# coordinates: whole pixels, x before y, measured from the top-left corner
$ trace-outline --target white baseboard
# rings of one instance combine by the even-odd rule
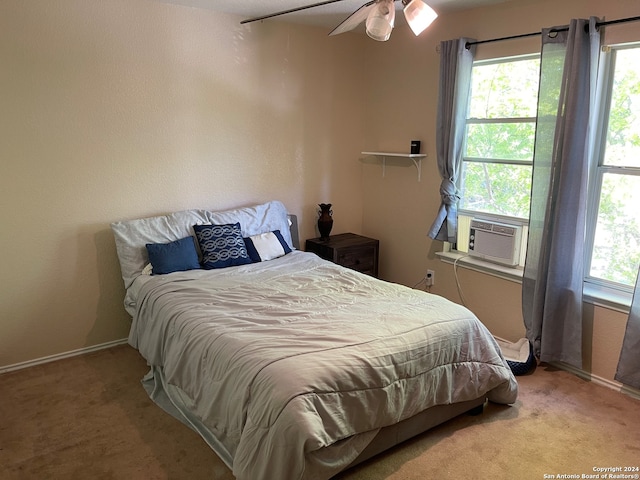
[[[587,372],[583,370],[561,362],[549,362],[549,364],[561,369],[569,372],[583,379],[594,383],[628,395],[636,399],[640,399],[640,391],[628,386],[622,384],[616,381],[609,380],[599,376]]]
[[[628,395],[636,399],[640,399],[640,391],[628,386],[622,384],[616,381],[606,379],[602,377],[595,375],[562,362],[549,362],[549,364],[555,367],[569,372],[583,379],[594,383]],[[500,337],[494,336],[494,338],[503,342],[510,343]]]
[[[14,364],[5,366],[0,366],[0,374],[8,372],[22,369],[55,361],[85,354],[96,351],[113,347],[119,345],[126,344],[128,340],[125,338],[101,344],[70,351],[44,357]]]

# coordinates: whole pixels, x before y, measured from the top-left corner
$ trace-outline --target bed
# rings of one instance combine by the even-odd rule
[[[470,311],[437,295],[386,282],[334,264],[297,249],[296,236],[291,234],[291,217],[281,202],[273,202],[225,211],[191,210],[155,217],[112,223],[125,288],[125,307],[132,317],[129,341],[151,366],[142,383],[155,403],[199,433],[239,480],[288,479],[326,479],[400,442],[464,412],[481,409],[486,400],[511,405],[517,398],[517,383],[493,337]]]

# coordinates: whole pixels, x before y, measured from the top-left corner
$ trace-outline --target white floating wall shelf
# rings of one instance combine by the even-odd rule
[[[426,158],[426,154],[395,153],[391,152],[379,152],[363,151],[362,154],[365,155],[377,156],[382,158],[383,176],[385,176],[386,166],[386,157],[398,157],[407,158],[411,160],[416,168],[417,172],[418,181],[421,182],[421,163],[423,158]]]

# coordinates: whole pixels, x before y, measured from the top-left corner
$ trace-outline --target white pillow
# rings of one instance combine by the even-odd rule
[[[192,226],[196,224],[208,223],[205,210],[188,210],[172,213],[168,215],[111,223],[111,227],[115,238],[116,248],[120,263],[122,277],[124,281],[125,288],[129,288],[133,282],[142,272],[145,266],[149,262],[146,244],[169,243],[194,234]]]
[[[278,201],[272,201],[267,203],[233,210],[223,211],[207,211],[206,213],[209,224],[219,225],[239,222],[241,227],[241,231],[244,238],[263,233],[279,230],[289,247],[293,247],[287,211],[284,205]]]
[[[255,249],[261,261],[266,261],[283,256],[291,251],[290,249],[286,252],[281,242],[277,237],[274,232],[267,232],[259,235],[251,236],[248,240],[252,242]]]

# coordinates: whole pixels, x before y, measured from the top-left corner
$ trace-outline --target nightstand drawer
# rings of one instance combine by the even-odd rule
[[[351,269],[373,276],[377,277],[378,273],[379,241],[374,239],[351,233],[345,233],[331,236],[327,239],[315,238],[306,241],[306,251],[315,253],[322,258]]]
[[[341,265],[367,274],[374,275],[376,268],[376,261],[375,263],[377,247],[373,246],[363,246],[359,247],[352,247],[343,249],[338,251],[337,259],[336,263]]]

